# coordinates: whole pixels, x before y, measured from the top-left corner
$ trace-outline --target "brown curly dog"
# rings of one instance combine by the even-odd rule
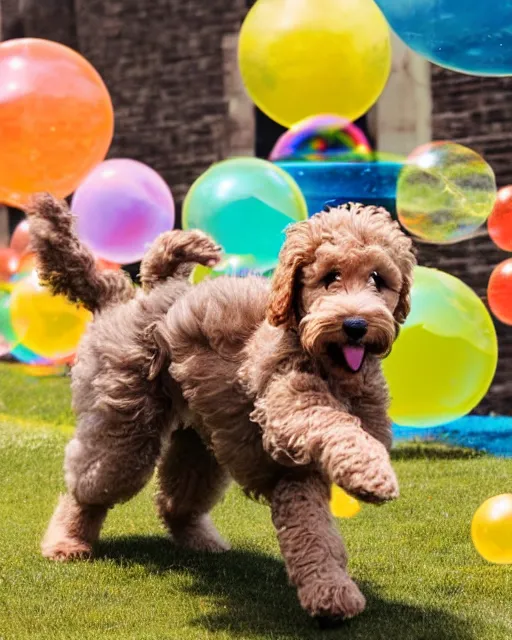
[[[388,354],[409,309],[414,258],[411,243],[384,209],[353,204],[332,209],[290,227],[271,285],[264,278],[217,278],[192,287],[186,279],[194,263],[213,265],[219,258],[219,247],[199,231],[171,231],[158,238],[144,259],[141,269],[142,290],[136,291],[123,272],[97,272],[92,255],[78,241],[72,232],[72,217],[65,205],[46,195],[36,197],[29,211],[33,247],[38,255],[41,278],[55,291],[82,303],[96,314],[82,341],[72,376],[73,405],[78,418],[77,432],[66,448],[65,473],[68,493],[61,497],[42,544],[43,555],[59,561],[90,555],[108,509],[140,492],[158,466],[158,511],[175,543],[195,550],[222,551],[229,549],[208,516],[233,477],[249,494],[268,500],[287,571],[304,609],[327,625],[363,612],[365,599],[347,573],[347,554],[328,510],[331,482],[365,501],[377,503],[398,497],[398,486],[388,455],[391,439],[387,391],[379,361]]]

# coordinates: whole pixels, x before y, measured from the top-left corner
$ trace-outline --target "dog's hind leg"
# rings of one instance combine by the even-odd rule
[[[165,448],[158,467],[160,489],[157,495],[157,505],[160,516],[176,544],[195,550],[217,552],[228,550],[229,546],[221,537],[212,523],[209,512],[222,496],[229,483],[229,475],[217,462],[193,428],[181,428],[173,433],[168,444]]]
[[[107,514],[108,506],[104,505],[89,505],[78,502],[71,492],[60,496],[58,504],[54,512],[42,542],[41,549],[43,556],[53,560],[62,561],[88,558],[92,553],[92,546],[99,536],[100,530]]]
[[[142,432],[136,425],[122,424],[113,424],[103,421],[98,414],[91,413],[82,416],[75,436],[66,447],[65,472],[68,493],[61,497],[49,525],[41,546],[43,556],[62,561],[92,555],[92,546],[97,539],[108,510],[117,503],[126,501],[139,492],[151,477],[160,448],[160,433]]]

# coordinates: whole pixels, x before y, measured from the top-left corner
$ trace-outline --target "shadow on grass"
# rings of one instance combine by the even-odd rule
[[[340,628],[328,631],[320,631],[314,622],[300,609],[294,589],[288,585],[283,562],[253,549],[237,549],[224,554],[205,554],[189,552],[175,548],[166,538],[157,536],[131,536],[105,540],[98,545],[97,560],[108,560],[123,565],[143,565],[149,573],[163,575],[169,572],[185,574],[191,578],[191,586],[184,588],[192,597],[213,599],[213,609],[192,620],[191,625],[213,632],[229,632],[233,637],[246,638],[250,634],[277,639],[289,639],[306,640],[310,638],[341,637],[351,640],[478,640],[478,634],[464,621],[444,611],[385,600],[368,582],[360,585],[368,601],[367,611],[361,616],[347,622]]]
[[[441,460],[454,459],[471,459],[485,457],[487,453],[468,448],[455,446],[436,442],[419,442],[413,441],[409,443],[402,443],[392,450],[391,455],[393,461],[402,460],[433,459]]]

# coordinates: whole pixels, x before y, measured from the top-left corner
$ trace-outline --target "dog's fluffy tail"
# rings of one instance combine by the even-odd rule
[[[71,302],[79,302],[92,312],[96,312],[110,305],[128,301],[136,295],[136,290],[127,274],[122,271],[99,270],[93,255],[77,238],[73,230],[73,216],[65,202],[57,200],[49,194],[37,194],[27,209],[30,225],[31,247],[37,256],[39,279],[56,294],[64,294]],[[183,231],[175,230],[161,234],[152,244],[141,263],[141,281],[144,291],[148,292],[157,285],[172,277],[184,278],[189,276],[195,264],[211,267],[220,261],[221,249],[209,236],[198,230]]]
[[[30,224],[30,246],[37,256],[39,279],[50,288],[54,294],[63,294],[72,302],[81,303],[92,312],[96,312],[109,305],[127,301],[135,296],[135,289],[128,275],[120,270],[98,270],[94,255],[80,243],[73,230],[73,217],[66,203],[55,199],[50,194],[38,194],[32,200],[26,211]]]
[[[140,272],[140,276],[143,289],[147,292],[168,279],[177,277],[182,278],[188,277],[196,264],[212,267],[219,262],[221,255],[221,248],[206,234],[198,230],[182,231],[178,229],[161,234],[154,242],[142,260]]]

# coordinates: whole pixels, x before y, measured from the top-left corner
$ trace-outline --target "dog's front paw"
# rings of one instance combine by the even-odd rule
[[[344,442],[331,451],[331,458],[330,477],[334,483],[352,495],[365,501],[376,503],[385,502],[397,498],[399,494],[397,478],[391,464],[390,456],[383,444],[359,429],[354,431],[351,438],[345,438]]]
[[[348,457],[341,456],[333,474],[333,482],[352,495],[364,501],[374,503],[381,503],[397,498],[399,494],[398,482],[387,450],[379,441],[368,442],[369,446],[364,449],[360,448],[352,455]]]
[[[381,503],[398,498],[399,494],[399,488],[397,479],[394,471],[389,463],[383,463],[382,465],[368,469],[353,471],[343,477],[340,486],[352,495],[366,502],[375,503]]]
[[[310,615],[316,619],[322,628],[326,628],[338,625],[343,621],[364,612],[366,604],[365,598],[355,583],[346,574],[341,574],[333,578],[321,581],[312,581],[299,588],[298,593],[301,605]]]

